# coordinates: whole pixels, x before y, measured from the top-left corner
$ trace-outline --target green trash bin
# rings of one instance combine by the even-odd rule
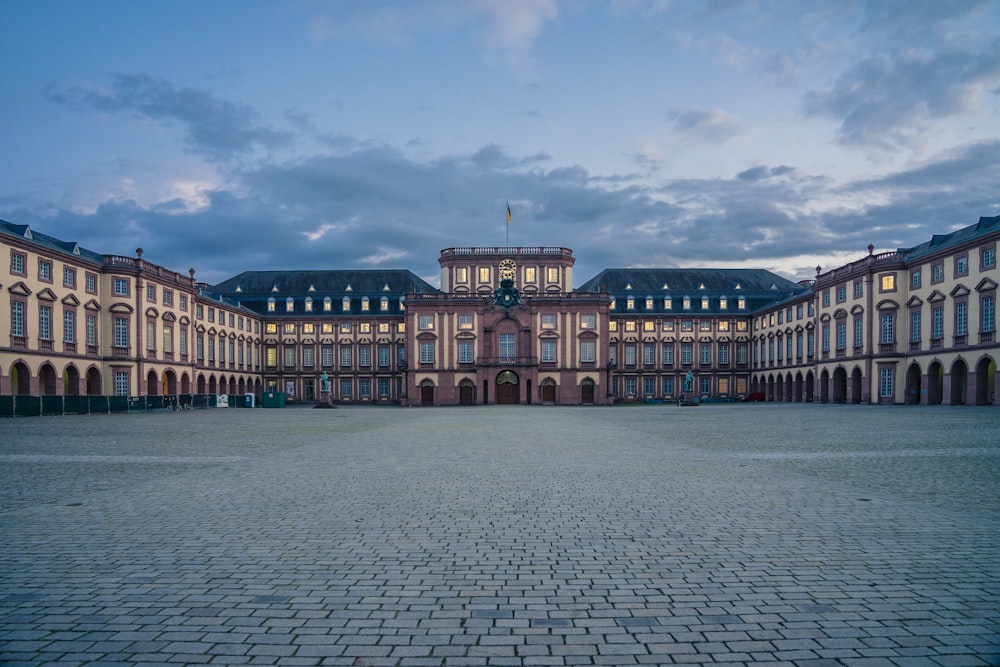
[[[261,404],[262,408],[285,408],[285,393],[281,392],[272,392],[264,392],[262,397]]]

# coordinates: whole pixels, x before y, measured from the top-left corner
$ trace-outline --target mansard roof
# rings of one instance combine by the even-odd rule
[[[211,291],[241,299],[253,296],[315,296],[365,296],[400,295],[408,293],[430,293],[439,291],[407,269],[373,269],[369,270],[349,269],[345,270],[308,270],[246,271],[213,286]]]
[[[1000,230],[1000,216],[981,217],[977,223],[960,229],[948,234],[936,234],[928,241],[911,248],[900,248],[897,252],[905,262],[939,252],[943,250]]]
[[[802,291],[804,287],[765,269],[727,269],[631,268],[613,268],[604,270],[576,289],[582,292],[606,292],[614,294],[632,294],[638,296],[697,296],[708,294],[737,296],[741,294],[767,294],[784,297],[787,293]]]
[[[80,247],[78,243],[71,241],[64,241],[33,230],[27,225],[17,225],[0,219],[0,232],[27,240],[35,244],[61,253],[68,254],[99,265],[103,263],[103,255]]]

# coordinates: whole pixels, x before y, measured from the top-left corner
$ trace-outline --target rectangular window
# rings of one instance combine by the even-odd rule
[[[173,305],[173,290],[167,289],[165,288],[163,291],[163,305],[168,307]]]
[[[663,392],[664,396],[672,396],[674,392],[674,377],[664,377],[663,380]]]
[[[656,381],[655,377],[647,377],[643,379],[644,391],[644,396],[653,396],[655,393],[655,389]]]
[[[711,362],[711,345],[703,342],[700,346],[700,365],[709,365]]]
[[[880,398],[894,398],[894,368],[879,368],[879,374]]]
[[[536,267],[526,267],[524,271],[525,281],[527,283],[537,283]]]
[[[188,299],[187,295],[181,294],[179,299],[180,309],[186,312],[188,308]]]
[[[633,376],[625,377],[625,391],[626,395],[635,395],[637,386],[637,378]]]
[[[474,362],[473,353],[473,343],[470,341],[460,341],[458,347],[458,361],[462,364],[471,364]]]
[[[215,338],[210,335],[207,339],[207,359],[209,363],[213,363],[215,360]]]
[[[455,269],[456,283],[463,284],[468,282],[468,273],[466,267],[458,267]]]
[[[156,348],[156,325],[155,321],[146,321],[146,339],[147,351],[151,351],[155,352]]]
[[[340,349],[340,363],[341,367],[348,367],[352,366],[353,362],[352,355],[352,348],[346,345],[342,345]]]
[[[672,366],[674,363],[674,343],[665,343],[663,346],[663,366]]]
[[[581,316],[580,324],[581,329],[596,329],[596,315],[592,314],[585,314]]]
[[[128,279],[120,278],[113,278],[113,293],[118,296],[128,296],[129,292],[129,283]]]
[[[841,285],[836,288],[836,299],[838,303],[845,302],[847,298],[847,290],[846,285]]]
[[[920,289],[921,285],[922,278],[920,269],[914,269],[911,273],[911,286],[910,284],[911,289]]]
[[[625,345],[624,351],[625,353],[625,362],[626,366],[634,366],[636,362],[636,350],[635,345]]]
[[[68,343],[76,343],[76,313],[71,310],[63,310],[63,340]]]
[[[846,328],[847,330],[846,322],[842,321],[836,323],[836,350],[846,350]]]
[[[776,346],[777,362],[781,362],[783,358],[783,352],[782,339],[777,337],[775,348]]]
[[[129,396],[129,373],[126,371],[116,371],[114,375],[115,392],[116,396]]]
[[[738,343],[736,349],[736,357],[738,365],[746,365],[748,362],[748,345],[745,343]]]
[[[296,364],[296,350],[294,346],[290,345],[286,345],[283,347],[284,359],[284,367],[294,367]],[[210,353],[211,351],[211,345],[210,347]]]
[[[625,332],[637,332],[637,325],[636,321],[632,320],[625,321]]]
[[[547,283],[559,283],[559,271],[558,267],[547,267]]]
[[[728,332],[730,329],[730,322],[727,320],[719,320],[717,322],[718,332]]]
[[[302,351],[303,361],[303,366],[311,368],[315,365],[315,348],[312,346],[305,346]]]
[[[52,310],[51,306],[45,305],[39,305],[39,339],[48,341],[52,339],[51,318],[52,314]]]
[[[156,302],[156,285],[147,285],[146,293],[146,298],[148,302]]]
[[[651,343],[645,343],[643,345],[643,349],[644,365],[651,366],[655,364],[655,345]]]
[[[215,320],[215,309],[211,307],[209,307],[207,311],[208,315],[208,321],[210,322],[214,322]]]
[[[815,352],[815,335],[813,331],[809,331],[807,334],[807,353],[808,357],[813,357]]]
[[[895,274],[885,274],[880,277],[880,292],[890,292],[895,291]]]
[[[85,288],[86,292],[91,294],[95,294],[97,290],[97,280],[95,274],[85,274]]]
[[[163,350],[165,353],[172,354],[174,350],[173,341],[173,335],[174,331],[173,326],[165,325],[162,330],[163,342]]]
[[[580,345],[581,362],[586,363],[594,363],[596,360],[596,343],[593,341],[582,341]]]
[[[371,380],[368,378],[361,378],[359,381],[359,397],[363,399],[371,399]]]
[[[277,366],[277,346],[267,346],[266,351],[266,367],[272,368]],[[199,335],[198,344],[200,350],[201,340]],[[201,357],[201,353],[199,351],[199,358]]]
[[[21,337],[25,336],[24,315],[24,302],[20,301],[11,301],[11,335]]]
[[[321,358],[322,366],[329,367],[333,365],[333,346],[323,346],[321,349]]]
[[[711,320],[703,320],[705,319],[699,321],[699,331],[704,332],[711,332],[712,328],[712,324]]]
[[[418,330],[433,330],[433,315],[420,315],[418,319]]]
[[[790,335],[788,335],[785,340],[786,340],[786,357],[788,361],[791,361],[793,357],[793,337]]]
[[[693,345],[690,343],[682,343],[682,365],[691,365],[693,358]]]
[[[822,292],[822,303],[823,307],[828,307],[830,304],[830,290],[827,289]]]
[[[956,258],[955,259],[955,277],[960,277],[968,275],[968,260],[967,256],[961,256]]]
[[[895,342],[894,323],[895,317],[893,313],[886,313],[881,316],[881,337],[880,339],[882,344],[891,344]]]
[[[350,399],[352,396],[352,381],[349,379],[341,379],[340,385],[341,389],[341,399]]]
[[[542,357],[541,361],[545,363],[556,363],[556,341],[552,340],[543,340],[541,348],[542,352]]]
[[[458,326],[459,330],[472,330],[474,325],[472,315],[458,315]]]
[[[943,263],[937,263],[932,265],[932,283],[938,283],[944,281],[944,267]]]
[[[120,348],[127,348],[129,345],[129,321],[127,318],[117,317],[113,321],[114,331],[114,346]]]
[[[315,329],[315,325],[312,323],[305,323],[302,325],[303,329],[303,334],[314,334]]]
[[[334,327],[333,323],[326,322],[321,324],[321,330],[323,334],[332,334],[334,331]]]
[[[541,329],[552,330],[556,328],[556,314],[541,314]]]
[[[719,363],[721,365],[728,365],[730,362],[730,343],[720,343],[718,347]]]
[[[371,322],[361,322],[359,325],[359,331],[363,334],[367,334],[371,333]]]
[[[26,255],[11,250],[11,258],[10,273],[18,275],[25,275],[25,263]]]
[[[89,346],[97,346],[97,319],[96,315],[87,314],[85,317],[86,339],[86,344]]]
[[[711,393],[711,377],[702,377],[699,379],[700,391],[701,395],[706,395]]]
[[[828,324],[824,324],[822,327],[822,348],[821,348],[823,352],[829,352],[830,348],[830,328]]]
[[[490,283],[491,281],[490,274],[491,276],[490,267],[480,267],[478,272],[479,276],[479,283]]]
[[[38,276],[39,280],[46,282],[52,282],[52,263],[46,260],[39,259],[39,269]]]
[[[434,364],[434,342],[421,342],[419,345],[419,360],[421,364]]]
[[[186,356],[188,353],[188,333],[186,328],[182,326],[179,330],[179,348],[180,354]]]
[[[932,307],[932,340],[939,340],[943,338],[944,318],[944,311],[943,306],[939,306],[935,307]]]
[[[981,251],[981,269],[985,270],[994,268],[996,264],[995,254],[996,255],[995,248],[992,247],[988,248],[983,248]]]
[[[390,362],[390,347],[386,345],[382,345],[377,348],[378,359],[378,363],[379,367],[384,368],[388,367]]]
[[[379,398],[389,398],[390,394],[390,382],[388,378],[378,378],[378,394]]]
[[[982,296],[981,303],[981,309],[982,331],[984,333],[994,332],[995,328],[995,297],[992,295]]]
[[[272,322],[265,323],[265,334],[277,334],[277,324]]]
[[[284,334],[296,334],[296,323],[285,323],[283,328]],[[211,308],[209,312],[210,316],[211,321],[211,315],[212,311]]]
[[[921,342],[921,311],[917,310],[913,310],[911,313],[911,342]]]
[[[371,347],[367,345],[359,346],[359,366],[366,368],[371,368]]]
[[[76,269],[69,267],[64,267],[63,276],[63,286],[71,288],[75,288],[76,284]]]
[[[859,348],[863,347],[863,320],[860,318],[855,318],[854,323],[854,347]]]
[[[856,280],[854,283],[854,298],[861,298],[863,295],[863,282],[860,280]],[[801,312],[800,315],[801,318]]]
[[[960,301],[955,304],[955,336],[963,336],[967,335],[968,313],[968,307],[966,301]]]
[[[353,327],[351,322],[340,322],[340,334],[351,334],[353,331]]]
[[[501,333],[499,336],[499,351],[501,359],[516,359],[516,338],[514,333]]]

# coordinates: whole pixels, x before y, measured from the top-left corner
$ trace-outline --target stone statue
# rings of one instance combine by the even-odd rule
[[[694,377],[692,372],[689,370],[686,375],[684,380],[683,389],[685,392],[689,392],[693,390],[693,381]]]

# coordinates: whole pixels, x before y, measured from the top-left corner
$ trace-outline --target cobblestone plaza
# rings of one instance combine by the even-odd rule
[[[1000,448],[995,411],[969,408],[786,405],[661,405],[627,407],[291,408],[0,420],[0,661],[5,664],[550,665],[632,664],[1000,665]]]

